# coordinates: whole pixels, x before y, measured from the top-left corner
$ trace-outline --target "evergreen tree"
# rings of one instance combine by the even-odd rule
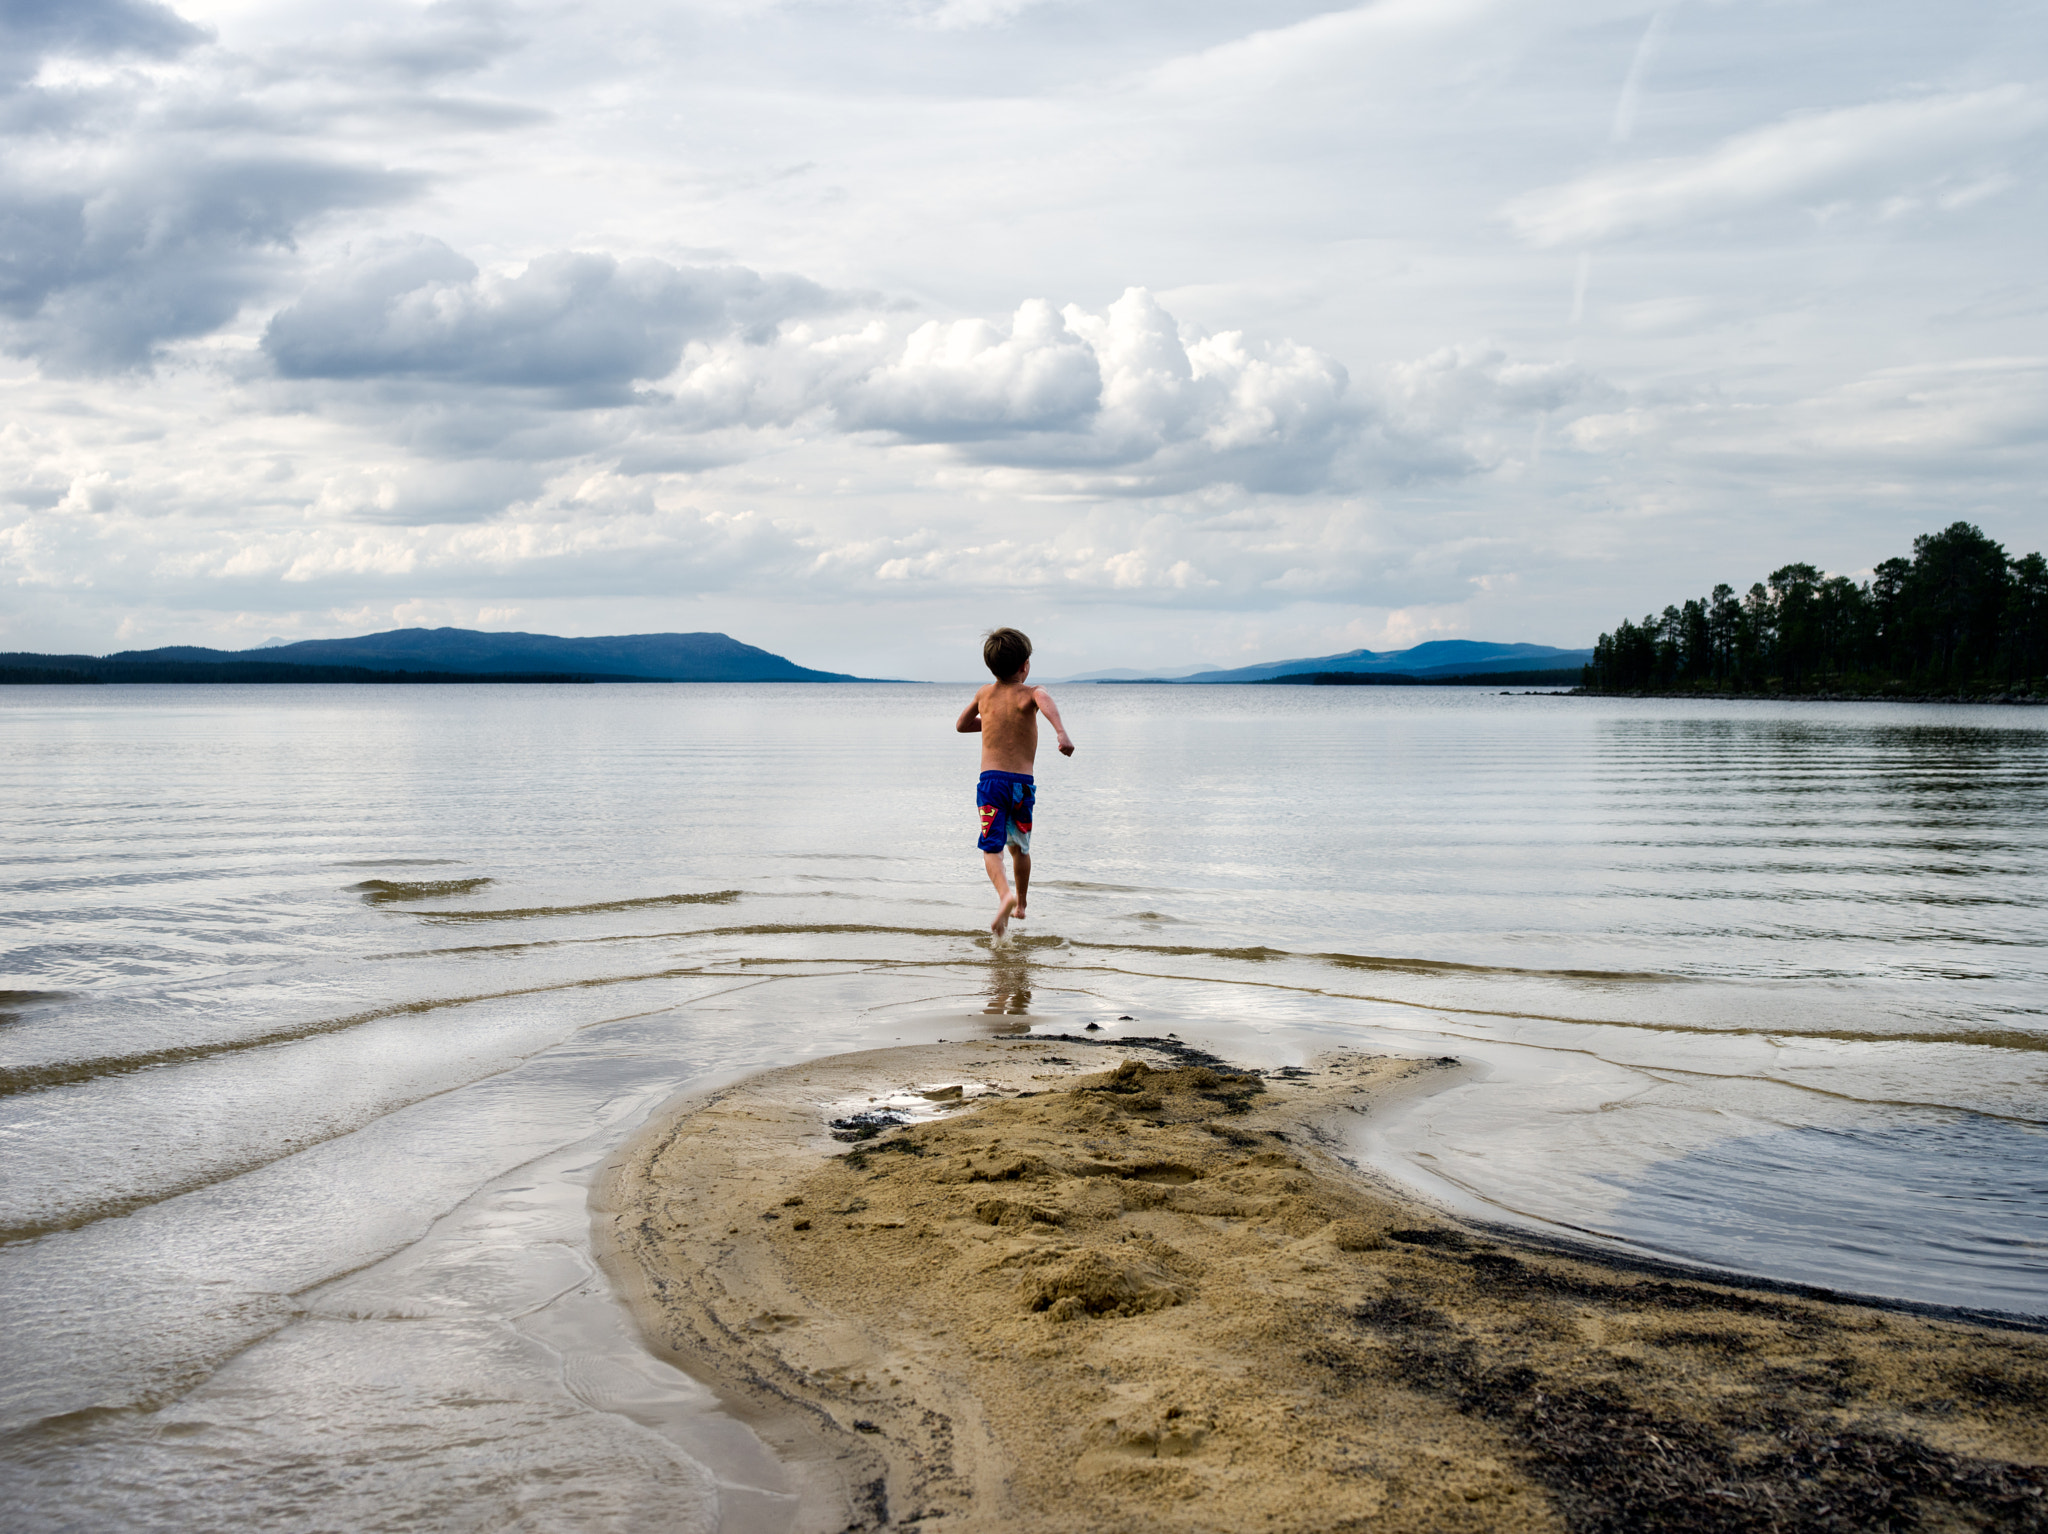
[[[1969,523],[1957,522],[1941,533],[1915,538],[1912,569],[1908,582],[1918,658],[1915,669],[1937,682],[1962,682],[1978,674],[1988,674],[1997,658],[2009,563],[2003,548]]]
[[[2048,563],[2040,553],[2033,553],[2011,562],[2003,615],[2001,653],[2003,674],[2012,677],[2039,678],[2048,675]]]

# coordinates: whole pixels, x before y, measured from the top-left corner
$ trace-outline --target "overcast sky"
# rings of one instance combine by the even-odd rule
[[[1579,646],[1619,619],[1799,559],[1854,574],[1960,517],[2022,552],[2048,545],[2048,23],[2035,0],[1391,1],[1339,9],[1300,0],[712,0],[414,4],[381,0],[0,0],[0,647],[61,651],[334,636],[425,624],[583,634],[713,629],[827,668],[901,676],[969,676],[980,630],[1007,621],[1034,633],[1041,676],[1113,665],[1231,664],[1459,636]]]

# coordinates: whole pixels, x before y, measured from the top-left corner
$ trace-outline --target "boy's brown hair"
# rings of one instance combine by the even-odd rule
[[[998,681],[1007,681],[1021,670],[1032,654],[1032,644],[1027,636],[1015,628],[999,627],[986,634],[982,652],[985,664]]]

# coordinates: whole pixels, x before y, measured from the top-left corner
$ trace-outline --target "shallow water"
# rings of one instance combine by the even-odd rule
[[[9,1157],[0,1203],[0,1473],[20,1527],[772,1528],[787,1500],[776,1467],[692,1385],[636,1349],[586,1250],[583,1189],[610,1147],[685,1084],[817,1053],[1001,1028],[1176,1031],[1265,1065],[1340,1046],[1459,1057],[1441,1092],[1363,1125],[1359,1151],[1456,1206],[1725,1267],[1902,1298],[2048,1316],[2048,973],[2048,717],[2023,709],[1606,701],[1426,689],[1072,687],[1061,698],[1082,752],[1042,764],[1035,889],[1023,940],[995,950],[974,935],[991,902],[971,846],[974,743],[950,732],[958,688],[629,687],[0,689],[0,1123]]]

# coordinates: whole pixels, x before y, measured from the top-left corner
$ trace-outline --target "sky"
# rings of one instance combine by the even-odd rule
[[[533,0],[0,0],[0,649],[96,653],[177,643],[222,647],[440,625],[577,635],[713,629],[828,670],[911,677],[971,676],[982,630],[1007,622],[1034,634],[1038,673],[1268,660],[1457,637],[1581,646],[1617,621],[1799,560],[1852,576],[1959,518],[2022,553],[2048,545],[2048,19],[2032,0],[1375,1],[1122,0]]]

